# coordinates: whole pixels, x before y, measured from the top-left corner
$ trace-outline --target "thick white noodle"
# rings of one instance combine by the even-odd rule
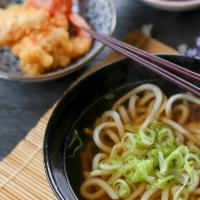
[[[97,169],[97,170],[92,171],[89,173],[91,177],[92,176],[106,176],[112,174],[112,172],[110,171],[101,170]]]
[[[146,84],[146,88],[153,91],[155,95],[156,99],[155,98],[155,102],[151,111],[146,119],[143,123],[141,127],[142,128],[143,128],[149,125],[152,121],[159,109],[162,102],[162,98],[163,98],[161,90],[156,86],[152,84]]]
[[[155,97],[155,94],[153,93],[149,93],[147,94],[140,99],[138,103],[138,106],[141,107],[146,106],[144,105]]]
[[[129,112],[133,122],[135,121],[133,120],[135,120],[137,116],[136,107],[136,103],[138,96],[134,95],[133,94],[130,98],[128,108],[129,108]]]
[[[166,104],[167,102],[167,98],[164,94],[163,96],[163,100],[161,105],[155,117],[155,119],[159,120],[160,115],[162,114],[165,109]]]
[[[186,129],[193,133],[197,136],[197,135],[200,136],[200,118],[199,121],[195,123],[194,122],[187,124],[186,128],[188,128]]]
[[[143,195],[141,198],[141,200],[149,200],[149,199],[154,193],[158,191],[158,189],[156,188],[149,188]]]
[[[198,188],[192,193],[199,195],[200,195],[200,188]]]
[[[181,198],[180,196],[180,198],[178,197],[182,194],[181,193],[185,194],[183,195],[188,194],[188,191],[184,191],[187,193],[183,193],[183,190],[187,184],[189,180],[189,176],[187,175],[183,175],[185,179],[184,178],[184,182],[182,186],[175,186],[171,188],[172,193],[174,193],[173,196],[173,200],[178,200],[185,199],[187,198]]]
[[[123,152],[125,148],[124,144],[120,143],[119,143],[115,145],[114,145],[111,151],[110,156],[111,158],[117,156],[121,156],[118,154],[120,151],[120,154],[122,150]]]
[[[111,117],[114,121],[116,125],[119,135],[121,138],[124,134],[124,131],[123,126],[121,121],[120,116],[116,111],[106,111],[103,115],[102,117],[102,121],[106,122],[109,117]]]
[[[185,129],[177,123],[165,117],[162,117],[161,121],[162,119],[162,123],[163,122],[169,125],[177,131],[181,133],[186,137],[191,140],[197,145],[200,146],[200,141],[191,133],[187,130]]]
[[[91,199],[92,200],[97,199],[101,199],[101,198],[105,193],[106,192],[102,189],[100,189],[92,193],[90,193],[87,191],[81,191],[82,196],[86,198],[87,199]]]
[[[174,95],[168,99],[165,109],[165,113],[167,117],[171,118],[172,116],[172,106],[175,101],[184,99],[196,104],[200,105],[200,99],[196,97],[189,94],[178,94]]]
[[[114,104],[113,109],[114,110],[120,106],[118,105],[120,105],[126,101],[133,95],[135,95],[141,92],[148,90],[153,91],[155,96],[155,102],[151,111],[146,119],[143,123],[141,127],[142,128],[144,128],[148,126],[151,122],[157,113],[159,109],[162,102],[162,97],[163,99],[162,92],[159,87],[155,86],[157,85],[149,84],[144,84],[142,85],[141,85],[136,88],[125,95],[121,98]]]
[[[94,198],[94,197],[93,193],[89,193],[88,191],[88,187],[89,188],[93,186],[98,186],[105,191],[105,194],[106,192],[108,196],[112,199],[119,199],[118,195],[116,193],[112,188],[110,185],[109,185],[104,181],[98,178],[92,178],[87,180],[82,184],[80,189],[81,193],[83,196],[84,197],[88,199],[96,199],[97,197]]]
[[[112,174],[108,180],[107,179],[107,183],[110,185],[113,185],[114,181],[115,181],[121,177],[122,175],[122,173],[118,173],[116,174]]]
[[[111,152],[112,148],[108,146],[103,143],[102,142],[100,138],[100,134],[103,129],[107,128],[116,127],[115,123],[113,122],[107,122],[102,124],[101,124],[97,126],[94,130],[93,137],[93,139],[96,145],[103,151],[109,153]]]
[[[199,141],[200,139],[200,135],[199,134],[195,134],[195,136]]]
[[[137,107],[136,113],[137,112],[139,114],[147,114],[147,111],[150,111],[148,110],[149,106],[148,107],[144,106],[146,107]],[[150,102],[150,104],[151,104],[151,103]],[[151,108],[152,108],[152,107],[151,106]]]
[[[179,144],[183,144],[184,143],[184,139],[185,139],[184,135],[178,132],[179,131],[174,131],[174,132],[177,137],[176,138],[176,142]],[[178,141],[177,139],[178,137]]]
[[[194,144],[194,143],[189,140],[187,143],[187,146],[191,148],[189,149],[196,151],[200,151],[199,147]]]
[[[126,111],[125,106],[119,106],[118,110],[122,120],[124,123],[125,124],[132,124],[130,118],[129,118],[127,110]]]
[[[187,129],[189,130],[195,134],[200,136],[200,128],[194,128],[191,127]]]
[[[145,188],[146,184],[145,183],[141,183],[131,195],[127,198],[124,200],[132,200],[136,199],[139,195],[141,195]]]
[[[107,156],[107,154],[103,153],[97,153],[93,159],[92,166],[92,170],[94,170],[98,169],[98,164],[99,164],[101,160],[105,159]]]
[[[106,129],[105,132],[105,133],[115,144],[120,142],[120,138],[119,137],[115,132],[110,129]]]
[[[168,200],[169,198],[169,188],[167,188],[162,191],[161,200]]]
[[[187,120],[189,116],[190,112],[188,106],[182,104],[178,104],[180,105],[174,106],[174,111],[181,111],[181,115],[179,115],[179,119],[177,121],[178,123],[182,125],[182,124],[186,123]]]
[[[199,175],[195,175],[194,178],[193,184],[188,187],[188,189],[190,193],[194,192],[197,187],[198,187],[199,183]]]

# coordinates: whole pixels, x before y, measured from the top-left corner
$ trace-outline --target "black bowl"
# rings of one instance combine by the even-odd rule
[[[72,85],[66,92],[56,107],[49,121],[46,131],[44,142],[44,159],[46,171],[49,181],[55,193],[60,200],[64,200],[71,199],[69,200],[82,199],[79,192],[79,188],[82,178],[81,164],[79,158],[80,153],[84,147],[84,145],[78,150],[75,157],[71,158],[70,155],[72,152],[70,148],[68,148],[74,132],[76,130],[80,133],[86,127],[90,127],[98,116],[106,110],[110,108],[114,101],[125,92],[138,85],[145,82],[152,82],[158,85],[166,94],[170,95],[178,92],[182,92],[182,90],[176,86],[166,81],[161,79],[155,74],[151,73],[129,59],[125,59],[120,61],[112,63],[88,75],[85,75]],[[194,59],[181,56],[167,55],[161,57],[181,65],[185,67],[190,68],[195,71],[200,72],[200,62]],[[87,136],[80,134],[83,144],[88,142]]]

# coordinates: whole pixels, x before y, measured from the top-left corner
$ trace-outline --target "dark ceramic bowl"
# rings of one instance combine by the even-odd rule
[[[11,54],[7,47],[0,47],[0,78],[12,80],[27,81],[32,81],[30,82],[38,81],[42,81],[55,79],[64,76],[73,72],[81,68],[98,53],[99,53],[103,46],[100,42],[94,41],[92,47],[88,53],[83,56],[79,58],[74,60],[70,65],[65,68],[60,68],[54,71],[47,73],[43,75],[34,77],[32,76],[24,76],[20,69],[16,66],[19,64],[19,60]],[[79,10],[81,14],[86,20],[93,28],[93,29],[99,33],[107,35],[111,35],[115,29],[116,21],[116,9],[113,0],[76,0],[77,3],[75,5]],[[16,2],[21,2],[21,0],[2,0],[0,3],[0,7],[4,7],[8,4]]]
[[[72,85],[66,92],[56,107],[49,121],[46,131],[44,142],[44,159],[46,171],[50,184],[58,199],[61,200],[65,200],[69,199],[72,200],[82,199],[79,192],[80,185],[83,180],[80,159],[79,160],[80,152],[83,150],[84,146],[89,140],[86,135],[81,133],[85,127],[91,127],[95,119],[106,110],[108,110],[116,99],[123,94],[138,85],[147,82],[152,82],[158,85],[166,94],[171,95],[182,91],[181,89],[170,83],[161,79],[155,74],[151,73],[129,59],[126,59],[110,64],[88,75],[85,75]],[[180,56],[164,55],[163,58],[191,69],[200,73],[200,61],[190,58]],[[69,143],[72,139],[75,130],[77,130],[83,142],[82,146],[76,154],[75,158],[70,158],[73,148],[69,148]]]

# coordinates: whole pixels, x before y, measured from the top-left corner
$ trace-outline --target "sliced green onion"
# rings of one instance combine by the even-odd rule
[[[137,140],[138,138],[137,143],[141,146],[150,146],[154,144],[156,136],[156,132],[152,129],[146,128],[148,129],[140,129],[138,134],[137,137],[138,135]]]
[[[163,130],[164,124],[156,121],[155,121],[149,125],[149,128],[155,130],[153,131],[159,132],[162,128]]]
[[[122,179],[120,179],[116,180],[113,184],[113,187],[115,191],[120,198],[125,198],[129,196],[131,192],[129,185]]]
[[[76,152],[80,149],[83,143],[81,139],[77,130],[74,130],[74,133],[73,133],[71,141],[69,142],[68,149],[74,148],[73,149],[73,151],[71,155],[69,155],[70,158],[74,158],[76,156]]]
[[[151,182],[155,179],[149,175],[151,175],[152,174],[153,170],[153,160],[138,160],[134,162],[137,162],[135,167],[135,171],[131,173],[127,176],[127,181],[130,183],[137,183],[145,181],[150,182]]]
[[[190,153],[186,155],[185,158],[185,168],[187,172],[190,172],[194,170],[199,171],[200,169],[200,160],[197,155],[193,154],[194,153]]]
[[[167,168],[167,164],[166,160],[165,160],[162,152],[160,150],[158,153],[158,157],[160,169],[160,173],[162,173],[166,172]]]
[[[189,150],[187,146],[182,145],[178,147],[177,150],[178,151],[184,156],[186,156],[189,152]]]
[[[101,170],[111,175],[108,181],[109,185],[111,185],[119,198],[127,198],[130,194],[131,190],[130,189],[131,185],[137,183],[148,183],[150,187],[163,190],[167,188],[172,187],[173,200],[184,200],[188,198],[189,192],[193,192],[199,183],[200,167],[200,152],[194,152],[191,148],[184,145],[179,145],[175,140],[174,134],[172,130],[161,123],[154,122],[146,128],[126,132],[119,143],[114,145],[109,156],[101,161],[98,166],[98,170]]]
[[[161,177],[156,181],[155,182],[153,185],[157,188],[162,189],[164,189],[168,187],[170,183],[170,180],[171,182],[174,178],[174,176],[172,175],[168,176],[165,176]]]
[[[124,128],[126,132],[136,133],[136,132],[135,128],[130,125],[125,125]]]
[[[171,146],[174,142],[174,138],[172,130],[168,128],[164,128],[162,129],[158,132],[157,141],[159,144],[164,144],[169,145]]]
[[[190,179],[188,183],[188,187],[187,187],[189,192],[192,193],[190,192],[194,192],[194,190],[198,187],[199,183],[199,175],[193,172],[191,173],[190,174]]]
[[[183,175],[183,185],[181,186],[175,186],[172,188],[173,200],[181,200],[179,199],[183,200],[187,200],[188,199],[188,195],[189,195],[188,191],[185,189],[184,188],[186,185],[189,179],[189,176],[187,175]]]
[[[166,159],[167,168],[170,170],[175,168],[177,169],[182,168],[184,164],[184,160],[183,155],[182,155],[180,150],[178,149],[176,150],[169,155]]]
[[[135,149],[136,144],[136,140],[135,136],[131,133],[130,132],[126,132],[122,139],[122,143],[125,144],[126,144],[126,150],[130,150],[130,151]]]
[[[99,169],[111,171],[109,170],[115,170],[120,168],[121,166],[122,168],[122,162],[120,161],[108,160],[104,160],[100,162],[99,165]]]

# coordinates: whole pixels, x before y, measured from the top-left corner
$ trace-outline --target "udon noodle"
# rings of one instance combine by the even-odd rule
[[[91,152],[91,143],[87,151],[82,153],[82,160],[85,180],[82,184],[80,190],[82,196],[86,199],[121,199],[130,200],[139,199],[143,200],[152,199],[157,199],[166,200],[171,199],[175,200],[186,199],[200,199],[200,185],[199,181],[200,171],[200,118],[199,120],[200,99],[189,94],[176,94],[168,98],[163,93],[160,88],[152,84],[144,84],[137,87],[123,96],[115,102],[111,110],[104,112],[97,120],[93,129],[86,129],[86,133],[92,136],[95,144],[100,150],[94,157]],[[92,167],[88,164],[92,158]]]

